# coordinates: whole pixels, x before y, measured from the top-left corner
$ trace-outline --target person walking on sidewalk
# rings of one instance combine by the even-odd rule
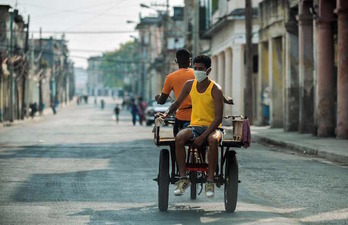
[[[146,102],[142,100],[144,99],[141,97],[139,97],[138,102],[138,111],[139,121],[140,125],[142,125],[144,120],[145,120],[145,110],[147,106]]]
[[[223,102],[224,100],[223,93],[220,86],[213,81],[209,79],[208,75],[211,71],[211,60],[208,56],[200,55],[194,58],[193,64],[195,80],[190,80],[185,83],[179,96],[165,113],[159,114],[162,119],[164,119],[177,110],[185,100],[187,96],[191,96],[192,106],[192,110],[191,121],[189,127],[182,130],[178,133],[175,139],[175,147],[176,159],[179,169],[180,179],[173,194],[178,196],[183,194],[190,185],[190,180],[186,177],[185,152],[185,143],[192,138],[195,146],[201,146],[207,141],[209,145],[208,160],[208,176],[205,188],[206,196],[210,198],[214,196],[214,175],[218,160],[218,147],[222,137],[222,132],[217,129],[221,126],[223,114]]]
[[[115,109],[114,107],[114,111],[116,119],[116,123],[120,122],[119,121],[119,117],[120,109],[119,104],[116,104]]]
[[[135,100],[133,97],[130,102],[130,111],[132,115],[132,118],[133,126],[137,125],[136,124],[136,119],[138,112],[138,108],[136,104],[135,105]]]
[[[104,99],[101,99],[101,100],[100,102],[101,106],[102,111],[105,107],[105,103]]]

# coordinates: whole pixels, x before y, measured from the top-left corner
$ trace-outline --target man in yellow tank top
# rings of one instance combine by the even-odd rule
[[[175,138],[175,145],[176,159],[179,167],[180,179],[177,183],[177,187],[174,192],[175,195],[182,195],[186,189],[190,186],[190,181],[186,176],[185,153],[185,144],[188,140],[193,139],[196,146],[201,146],[206,140],[209,145],[208,159],[209,163],[208,168],[208,176],[205,188],[206,197],[214,197],[214,174],[218,161],[218,147],[223,135],[217,128],[221,125],[223,114],[223,93],[220,86],[209,79],[208,75],[211,71],[211,60],[208,56],[200,55],[193,59],[193,66],[195,78],[194,80],[188,80],[184,85],[180,94],[173,104],[169,107],[168,111],[160,116],[164,118],[176,111],[188,95],[190,95],[192,103],[192,110],[190,126],[187,128],[180,131]]]

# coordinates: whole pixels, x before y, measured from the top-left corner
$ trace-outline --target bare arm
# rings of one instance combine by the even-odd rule
[[[223,96],[223,101],[224,103],[234,105],[233,99],[231,97],[227,97]]]
[[[155,99],[159,105],[160,103],[161,105],[166,103],[168,97],[170,97],[169,95],[170,93],[173,89],[172,84],[171,86],[172,80],[170,77],[171,76],[167,76],[164,82],[164,85],[161,95],[157,95],[156,94]],[[167,92],[169,94],[167,94],[163,92]]]
[[[179,108],[181,104],[189,94],[192,86],[193,80],[188,80],[184,85],[177,99],[172,103],[167,111],[163,114],[162,115],[164,119],[173,113]]]
[[[212,122],[209,126],[199,137],[202,137],[203,140],[209,136],[209,134],[210,134],[218,128],[222,121],[223,115],[223,93],[221,89],[216,85],[214,85],[211,93],[214,100],[215,116],[214,120]]]
[[[164,104],[169,96],[169,94],[166,94],[162,92],[161,95],[156,95],[155,97],[155,101],[156,99],[157,103],[162,105],[163,104]]]
[[[231,97],[227,96],[227,98],[224,94],[223,97],[223,103],[228,104],[234,105],[233,99]],[[222,90],[221,86],[219,84],[215,83],[215,85],[216,85],[218,89]]]

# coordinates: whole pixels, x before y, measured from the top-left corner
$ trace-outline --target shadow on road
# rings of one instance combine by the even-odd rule
[[[78,201],[109,202],[127,202],[131,201],[142,202],[148,202],[148,198],[141,197],[148,194],[149,190],[147,189],[153,187],[151,197],[155,199],[156,193],[156,186],[152,180],[157,172],[157,164],[147,161],[157,155],[158,151],[155,146],[153,149],[143,146],[150,140],[138,140],[130,142],[103,144],[66,145],[44,146],[33,146],[21,147],[9,150],[0,155],[0,159],[6,159],[27,160],[26,164],[31,170],[35,169],[37,173],[31,174],[30,178],[17,187],[15,193],[12,197],[14,201],[23,202],[42,202],[57,201],[55,202],[67,201],[71,202]],[[145,185],[146,188],[140,188]]]
[[[88,224],[92,225],[99,224],[129,224],[129,220],[134,224],[158,224],[243,224],[247,223],[254,224],[267,224],[271,221],[275,224],[299,224],[298,220],[304,219],[300,215],[308,215],[309,208],[286,208],[279,209],[266,201],[262,201],[244,196],[243,189],[239,194],[239,199],[236,212],[232,214],[224,212],[223,198],[219,197],[213,201],[209,201],[203,197],[192,202],[189,198],[175,198],[171,196],[168,212],[159,212],[157,206],[157,185],[152,179],[157,176],[158,168],[158,149],[152,144],[153,140],[145,139],[127,142],[96,144],[47,145],[12,147],[5,147],[7,151],[2,151],[0,159],[22,160],[24,167],[28,168],[30,176],[23,182],[19,182],[12,193],[11,201],[23,203],[29,203],[44,202],[60,208],[64,208],[67,217],[88,217]],[[345,220],[338,218],[332,222],[339,224],[344,224]],[[315,219],[309,218],[312,224],[316,223]],[[318,211],[318,218],[323,212]],[[324,221],[318,220],[318,224]]]
[[[292,220],[290,219],[282,217],[283,215],[265,211],[237,211],[231,214],[220,210],[205,210],[199,207],[193,207],[186,205],[178,205],[169,208],[167,212],[159,212],[156,205],[147,205],[142,207],[134,207],[130,206],[119,210],[94,210],[90,208],[86,208],[81,212],[68,215],[73,217],[82,216],[89,216],[89,221],[88,225],[113,224],[130,224],[126,222],[131,218],[132,224],[180,224],[184,225],[201,224],[244,224],[248,223],[255,224],[269,224],[270,221],[285,224],[290,224],[285,222],[289,222]],[[293,220],[291,224],[300,224],[294,221]],[[258,223],[252,223],[256,221]]]

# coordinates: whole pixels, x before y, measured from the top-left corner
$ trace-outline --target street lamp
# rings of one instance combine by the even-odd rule
[[[145,4],[141,3],[140,6],[140,7],[145,8],[149,8],[151,7]]]

